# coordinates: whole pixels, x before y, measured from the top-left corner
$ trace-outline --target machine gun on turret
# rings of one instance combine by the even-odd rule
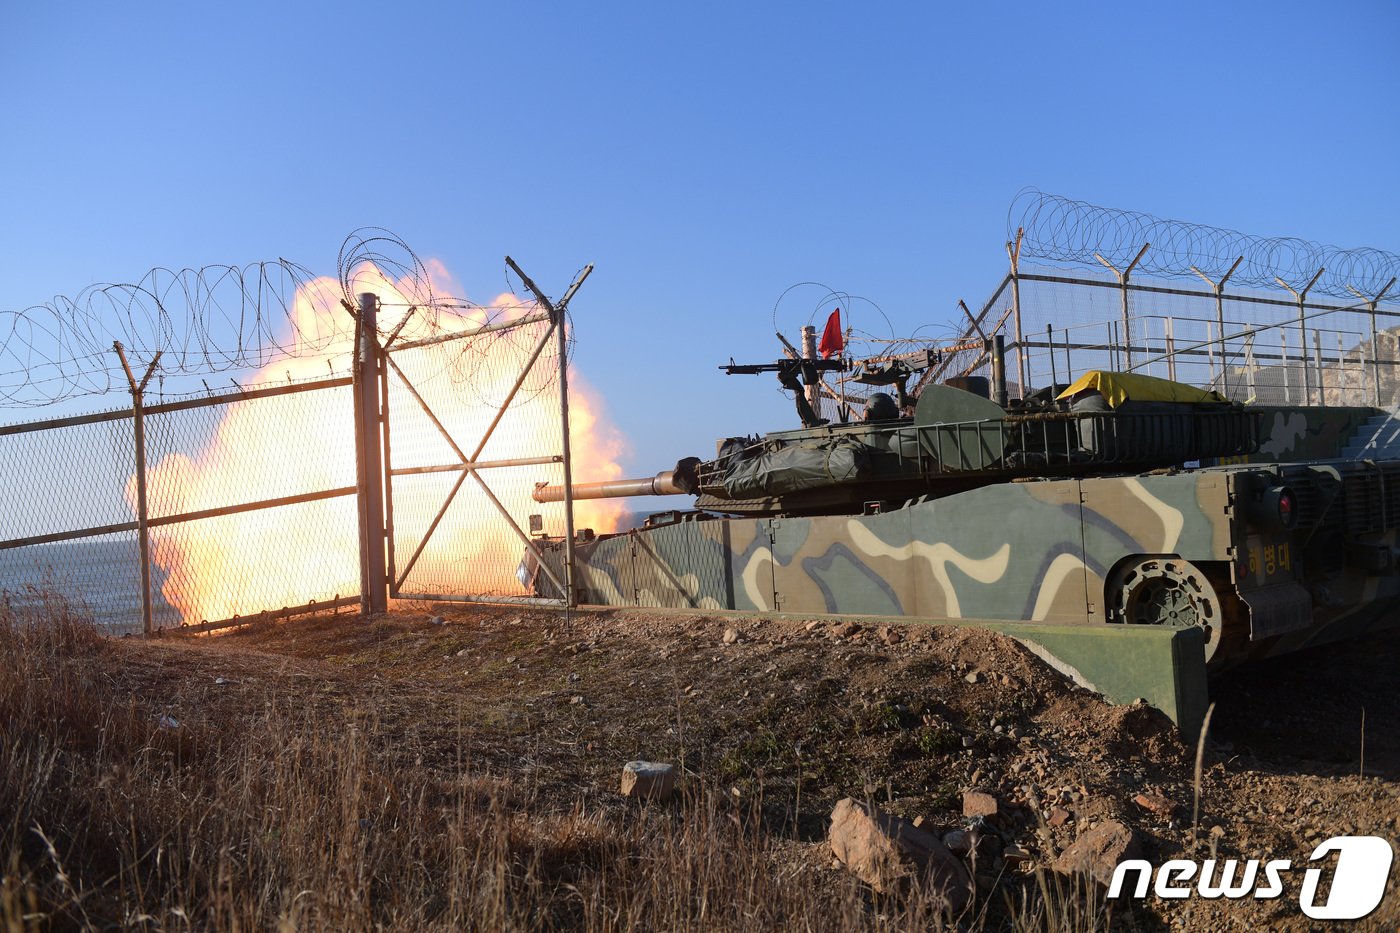
[[[731,363],[718,367],[729,375],[739,374],[754,375],[766,372],[776,372],[781,386],[795,392],[795,403],[799,417],[804,427],[809,428],[825,425],[829,422],[817,415],[803,390],[804,386],[817,385],[821,379],[821,373],[848,371],[851,363],[844,359],[791,358],[770,363],[752,364],[736,364],[731,357]]]

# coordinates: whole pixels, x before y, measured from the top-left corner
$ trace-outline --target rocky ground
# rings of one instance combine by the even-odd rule
[[[985,898],[1057,860],[1087,831],[1125,826],[1154,865],[1171,858],[1285,858],[1302,867],[1317,842],[1342,833],[1400,838],[1400,633],[1389,633],[1229,672],[1213,682],[1214,709],[1197,783],[1194,748],[1184,747],[1170,722],[1148,706],[1115,707],[1065,681],[1013,641],[979,630],[608,611],[562,615],[550,611],[437,605],[404,609],[371,624],[346,616],[257,625],[220,637],[129,644],[110,676],[177,721],[275,704],[300,706],[338,730],[369,708],[378,724],[401,737],[392,751],[408,767],[485,771],[529,794],[533,809],[626,808],[617,786],[622,764],[635,758],[675,764],[683,781],[756,805],[793,870],[848,877],[826,840],[832,811],[847,796],[916,823],[960,852]],[[1273,900],[1158,900],[1114,908],[1121,924],[1196,929],[1308,927],[1297,903],[1302,870],[1285,875],[1285,894]],[[1358,926],[1386,930],[1400,925],[1399,868],[1379,909]]]

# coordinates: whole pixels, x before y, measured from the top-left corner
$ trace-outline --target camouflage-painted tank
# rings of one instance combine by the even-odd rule
[[[1140,399],[1068,387],[1008,409],[959,388],[930,385],[912,411],[885,408],[886,418],[721,441],[714,461],[685,461],[654,479],[574,489],[575,496],[685,492],[696,496],[696,510],[651,515],[643,527],[610,536],[584,533],[575,545],[574,594],[581,604],[899,619],[984,625],[1010,633],[1069,674],[1120,702],[1146,696],[1191,732],[1205,707],[1205,670],[1362,632],[1395,619],[1400,603],[1396,534],[1400,521],[1400,461],[1342,459],[1343,447],[1384,413],[1366,408],[1246,408],[1193,389],[1181,400]],[[546,538],[538,553],[563,580],[563,543]],[[540,486],[537,499],[558,499],[563,490]]]

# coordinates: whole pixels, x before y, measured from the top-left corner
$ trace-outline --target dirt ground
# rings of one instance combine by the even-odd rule
[[[1183,857],[1293,860],[1283,896],[1270,900],[1149,900],[1122,913],[1144,925],[1194,929],[1307,928],[1297,902],[1303,867],[1318,842],[1345,833],[1400,838],[1400,631],[1244,667],[1216,678],[1197,804],[1193,748],[1184,747],[1171,723],[1150,707],[1115,707],[1067,682],[1014,641],[981,630],[611,611],[562,614],[545,610],[434,605],[404,609],[369,624],[347,615],[254,625],[223,636],[127,643],[111,676],[178,720],[273,704],[301,707],[338,730],[367,715],[399,740],[385,752],[409,767],[490,773],[529,799],[532,811],[626,807],[617,790],[621,764],[636,758],[676,763],[686,779],[759,804],[795,871],[840,873],[824,840],[831,809],[842,796],[860,797],[939,832],[965,827],[962,794],[977,787],[999,801],[975,869],[985,892],[1010,873],[1047,863],[1094,823],[1115,818],[1141,831],[1152,863]],[[1392,870],[1387,897],[1359,929],[1400,927],[1400,870]],[[1030,862],[1010,865],[999,853],[1012,844],[1030,854]],[[1164,798],[1153,811],[1134,800],[1139,794]]]

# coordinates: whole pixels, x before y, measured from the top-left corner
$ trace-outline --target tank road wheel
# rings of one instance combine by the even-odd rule
[[[1107,587],[1106,598],[1111,621],[1128,624],[1165,626],[1181,628],[1196,626],[1205,630],[1205,660],[1210,661],[1220,646],[1223,627],[1221,604],[1215,588],[1204,571],[1187,561],[1174,557],[1153,557],[1129,562],[1114,573]]]

